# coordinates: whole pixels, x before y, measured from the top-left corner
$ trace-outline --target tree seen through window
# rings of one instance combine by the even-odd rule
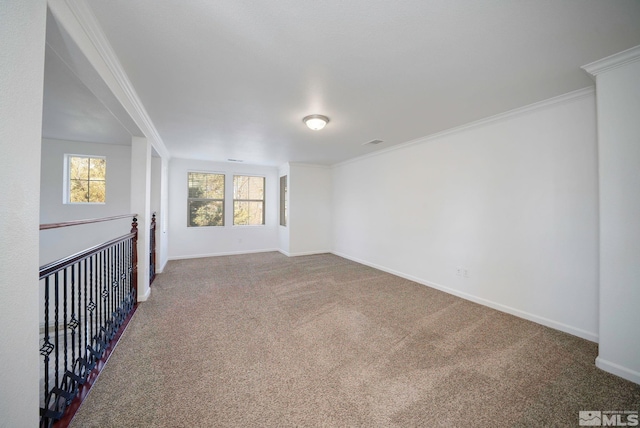
[[[106,159],[97,157],[68,156],[69,189],[68,200],[71,203],[104,203],[106,200]]]
[[[224,192],[225,178],[224,174],[220,174],[199,172],[188,172],[188,227],[215,226],[224,226]]]
[[[234,225],[265,225],[264,206],[265,177],[247,176],[234,176]]]

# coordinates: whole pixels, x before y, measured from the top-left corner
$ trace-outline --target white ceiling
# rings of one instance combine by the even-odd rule
[[[130,145],[132,135],[143,136],[141,132],[98,74],[68,35],[58,24],[49,12],[47,18],[43,98],[43,123],[42,134],[43,138],[99,143]]]
[[[640,44],[640,0],[269,0],[135,0],[87,0],[172,157],[214,160],[239,159],[252,164],[279,165],[288,161],[324,164],[333,164],[594,84],[580,66]],[[323,131],[310,131],[303,125],[302,118],[309,114],[325,114],[332,120]],[[384,140],[384,144],[362,146],[372,139]]]
[[[118,121],[114,116],[82,82],[55,52],[51,47],[47,46],[45,52],[45,68],[43,122],[43,137],[50,139],[66,140],[127,145],[131,143],[131,135]]]

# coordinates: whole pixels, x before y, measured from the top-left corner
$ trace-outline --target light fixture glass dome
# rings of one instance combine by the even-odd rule
[[[320,130],[324,128],[329,121],[328,117],[321,115],[313,114],[315,115],[310,115],[303,118],[303,122],[312,130]]]

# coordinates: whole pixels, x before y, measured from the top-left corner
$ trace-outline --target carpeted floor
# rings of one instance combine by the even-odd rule
[[[595,368],[598,345],[332,255],[320,255],[288,258],[276,252],[248,255],[172,261],[154,283],[150,300],[140,305],[114,354],[72,423],[73,427],[267,427],[279,426],[374,427],[575,427],[580,410],[640,410],[640,387]]]

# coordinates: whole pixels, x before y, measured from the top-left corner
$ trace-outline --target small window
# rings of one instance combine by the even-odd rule
[[[288,207],[287,182],[287,175],[280,177],[280,226],[287,226]]]
[[[106,157],[89,156],[66,155],[66,169],[67,174],[65,198],[65,203],[106,203]]]
[[[188,172],[188,227],[219,226],[224,226],[224,194],[225,178],[224,174],[209,173],[201,172]]]
[[[264,196],[265,184],[265,178],[252,176],[234,176],[234,225],[265,225],[265,219],[264,208],[265,200]]]

